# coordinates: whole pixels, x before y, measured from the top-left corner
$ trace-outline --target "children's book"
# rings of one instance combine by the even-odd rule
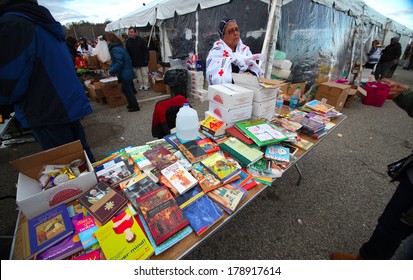
[[[158,245],[155,242],[152,236],[148,226],[141,213],[139,213],[138,216],[144,229],[149,240],[155,252],[155,255],[158,255],[165,251],[183,239],[189,235],[193,232],[192,228],[189,225],[185,227],[181,230],[174,234],[174,235]]]
[[[149,192],[158,188],[159,186],[150,178],[144,173],[130,179],[128,183],[128,184],[122,191],[136,209],[138,209],[138,206],[135,199]]]
[[[237,164],[228,160],[225,156],[218,152],[211,154],[211,155],[205,159],[201,161],[201,164],[207,168],[209,172],[215,176],[219,180],[224,184],[229,181],[240,173],[240,168],[238,168]]]
[[[126,179],[130,177],[132,173],[129,170],[125,163],[119,155],[107,161],[94,167],[98,181],[102,181],[107,183],[112,186],[116,185],[121,181]]]
[[[84,249],[77,233],[74,232],[70,235],[44,251],[37,255],[36,259],[41,260],[61,260],[78,252]]]
[[[163,146],[162,146],[157,147],[157,148],[145,151],[143,154],[149,161],[151,161],[152,165],[160,170],[178,161],[178,159],[176,156]]]
[[[309,141],[302,138],[301,138],[295,142],[293,142],[290,144],[304,151],[306,151],[312,147],[313,145],[313,143]]]
[[[191,173],[195,178],[198,182],[199,185],[205,193],[222,186],[222,185],[221,181],[216,178],[213,174],[211,174],[205,166],[199,163],[197,163],[193,165],[193,170],[192,168]]]
[[[138,166],[134,160],[129,154],[128,152],[129,150],[134,148],[134,146],[130,146],[118,150],[111,153],[108,156],[115,154],[121,157],[128,169],[131,174],[140,174],[141,172]]]
[[[60,241],[71,235],[74,231],[74,229],[67,209],[65,204],[61,204],[29,220],[22,225],[22,239],[23,255],[25,259],[30,259],[36,254],[40,253],[51,247]]]
[[[166,178],[179,193],[180,194],[182,194],[190,189],[195,186],[198,182],[190,173],[177,162],[161,170],[161,174]]]
[[[78,199],[79,203],[83,205],[92,216],[102,225],[108,221],[127,204],[128,200],[124,195],[110,187],[109,185],[104,182],[98,182],[97,184],[84,194]]]
[[[140,210],[149,228],[156,245],[160,244],[190,224],[179,207],[174,198],[167,188],[168,187],[163,186],[136,199]]]
[[[309,131],[313,133],[315,133],[325,128],[325,124],[318,121],[312,120],[308,118],[305,118],[299,122],[303,125],[303,130],[305,130]]]
[[[306,107],[318,112],[320,112],[324,114],[334,109],[334,106],[328,104],[321,101],[314,99],[316,100],[313,100],[304,104],[304,107]]]
[[[211,135],[213,136],[217,136],[221,135],[225,133],[226,124],[223,121],[216,118],[210,115],[200,124],[200,127],[201,131],[205,131]]]
[[[178,158],[178,162],[187,170],[191,170],[192,168],[192,164],[183,154],[180,150],[178,150],[173,154]]]
[[[141,260],[148,259],[154,252],[154,250],[146,236],[140,227],[129,209],[126,209],[125,211],[113,218],[108,222],[97,230],[95,234],[98,240],[102,250],[107,260]]]
[[[270,159],[283,162],[289,162],[290,160],[290,153],[289,148],[279,145],[268,145],[266,148],[265,153],[265,157],[268,159]]]
[[[182,144],[181,143],[178,138],[177,139],[176,133],[172,133],[172,134],[167,135],[162,138],[164,139],[176,149],[178,149],[178,145]]]
[[[208,155],[204,149],[203,149],[198,145],[196,140],[193,140],[179,145],[178,146],[179,149],[188,160],[189,161],[193,164],[202,160],[206,158]]]
[[[249,146],[244,143],[238,139],[234,137],[230,137],[227,141],[224,142],[219,145],[220,149],[226,152],[238,161],[242,167],[246,167],[251,164],[252,164],[262,158],[264,153],[257,149]]]
[[[223,214],[219,207],[202,191],[200,187],[196,186],[196,187],[192,189],[184,194],[176,198],[176,200],[181,209],[182,209],[185,216],[188,220],[192,228],[193,228],[197,235],[201,235],[203,233],[214,224],[223,217]]]
[[[84,249],[88,249],[89,248],[98,242],[94,235],[98,228],[93,217],[94,216],[88,216],[74,223],[74,226],[77,233]]]
[[[318,139],[326,135],[327,135],[328,131],[328,129],[326,128],[323,129],[314,133],[307,130],[304,130],[301,132],[309,136],[314,139]]]
[[[281,142],[289,138],[286,136],[273,125],[262,119],[255,119],[253,120],[237,122],[236,126],[255,142],[260,147]]]
[[[216,143],[212,141],[212,140],[208,138],[203,138],[205,139],[197,140],[196,143],[199,146],[208,154],[216,152],[220,149],[219,148]]]
[[[232,184],[227,184],[208,193],[207,194],[209,197],[225,210],[228,214],[232,214],[240,203],[247,193],[248,191],[236,185],[231,183]]]

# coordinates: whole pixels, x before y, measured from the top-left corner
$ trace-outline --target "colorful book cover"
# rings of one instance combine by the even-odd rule
[[[158,188],[160,187],[151,179],[144,173],[133,178],[129,181],[127,186],[122,190],[125,195],[136,209],[138,206],[135,199],[149,192]]]
[[[74,228],[65,204],[61,204],[29,220],[22,225],[23,241],[23,254],[25,259],[33,257],[35,253],[40,253],[44,251],[70,235],[74,232]]]
[[[236,185],[231,183],[232,184],[227,184],[208,193],[207,194],[210,198],[223,208],[228,214],[232,214],[240,203],[247,193],[246,190]]]
[[[220,149],[228,153],[239,162],[242,167],[246,167],[251,164],[257,161],[265,154],[258,149],[249,146],[244,143],[238,139],[234,137],[230,137],[229,140],[225,141],[219,145]]]
[[[196,185],[198,182],[188,171],[179,164],[179,162],[177,162],[161,170],[161,174],[166,178],[179,193],[180,194],[182,194]]]
[[[152,148],[148,145],[142,145],[144,146],[139,146],[131,148],[126,150],[128,154],[134,161],[141,170],[153,164],[142,154],[146,151],[151,149]]]
[[[205,166],[199,163],[197,163],[193,165],[193,170],[192,168],[191,173],[195,178],[198,182],[199,185],[205,193],[222,186],[222,185],[221,181],[216,178],[213,174],[211,174]]]
[[[156,190],[152,191],[141,197],[137,198],[137,202],[140,210],[149,228],[157,246],[172,236],[185,227],[190,224],[179,207],[174,198],[167,188],[164,186]]]
[[[128,203],[128,199],[120,193],[116,191],[104,182],[99,182],[87,192],[78,199],[79,203],[83,205],[92,216],[102,225],[108,221]]]
[[[236,126],[248,136],[259,146],[265,146],[270,144],[274,144],[288,139],[288,137],[286,136],[273,125],[269,123],[262,119],[255,119],[253,120],[237,122]]]
[[[116,185],[121,181],[129,178],[132,174],[125,163],[118,154],[116,157],[112,159],[94,167],[98,181],[102,181],[112,186]]]
[[[173,154],[178,158],[178,162],[187,170],[191,170],[192,168],[192,164],[184,155],[180,150],[178,150]]]
[[[201,123],[200,128],[202,130],[203,130],[212,135],[215,136],[221,135],[225,133],[225,126],[226,128],[225,122],[222,121],[210,115]]]
[[[128,146],[130,147],[126,147],[113,152],[109,154],[109,156],[115,154],[121,157],[128,169],[131,174],[140,174],[141,172],[138,166],[134,160],[129,154],[127,151],[134,148],[134,146]]]
[[[333,110],[334,108],[334,106],[327,104],[321,101],[315,99],[309,102],[305,103],[305,105],[304,106],[309,108],[315,111],[317,111],[325,114],[326,113]]]
[[[283,146],[277,145],[268,145],[266,148],[265,153],[265,157],[268,159],[270,159],[283,162],[289,162],[290,160],[290,153],[289,148]]]
[[[155,167],[160,170],[161,170],[170,165],[178,161],[177,157],[163,146],[162,146],[157,147],[157,148],[145,151],[143,154],[153,165]]]
[[[41,260],[61,260],[78,252],[84,249],[77,233],[72,233],[72,234],[57,243],[56,244],[37,255],[36,259]]]
[[[155,252],[155,255],[158,255],[165,251],[183,239],[189,235],[193,232],[192,228],[188,225],[168,239],[161,243],[162,244],[156,245],[156,244],[152,236],[148,226],[142,215],[139,212],[138,216],[144,229],[149,240]]]
[[[293,142],[290,144],[304,151],[306,151],[312,147],[313,145],[313,143],[309,141],[302,138],[300,138],[300,140],[295,141],[297,142]]]
[[[323,123],[317,122],[319,121],[312,120],[308,118],[304,118],[304,119],[300,121],[300,124],[302,124],[303,128],[304,129],[309,131],[313,133],[315,133],[325,128],[325,124]]]
[[[138,260],[147,259],[155,252],[149,241],[128,208],[125,211],[115,217],[98,229],[95,233],[104,254],[107,260]]]
[[[207,138],[203,138],[205,139],[198,140],[197,139],[196,144],[200,147],[208,154],[210,154],[218,151],[219,149],[219,148],[216,143],[214,143],[211,139]]]
[[[243,142],[248,145],[250,145],[254,143],[254,141],[250,138],[245,135],[245,133],[240,130],[235,126],[233,126],[231,127],[226,129],[227,134],[231,135],[231,136],[235,137]]]
[[[244,187],[253,177],[252,175],[245,171],[246,170],[241,169],[240,176],[240,178],[232,182],[233,183],[241,187]]]
[[[232,177],[236,176],[240,173],[240,169],[238,167],[235,163],[230,161],[224,157],[221,153],[217,152],[210,155],[210,156],[205,159],[201,161],[201,164],[206,167],[211,174],[212,174],[223,183],[229,181]]]
[[[89,248],[98,242],[94,234],[98,228],[93,217],[94,216],[88,216],[74,223],[74,225],[75,229],[78,234],[83,247],[85,249]]]
[[[198,145],[196,140],[192,140],[182,144],[178,145],[179,150],[183,153],[186,158],[193,164],[202,160],[208,156],[204,149],[203,149]]]
[[[73,260],[98,260],[102,259],[100,257],[101,252],[100,249],[98,249],[87,253],[83,254],[72,259]]]
[[[196,187],[192,189],[186,193],[176,198],[176,200],[181,209],[182,209],[185,216],[188,220],[192,228],[193,228],[197,235],[201,235],[203,233],[214,224],[223,217],[223,214],[219,207],[202,191],[200,187],[196,186]]]
[[[178,145],[182,144],[181,143],[178,138],[177,139],[176,133],[172,133],[172,134],[167,135],[162,138],[164,139],[176,149],[178,149]]]

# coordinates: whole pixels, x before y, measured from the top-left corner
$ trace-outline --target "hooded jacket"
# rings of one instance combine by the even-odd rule
[[[149,58],[149,51],[147,47],[146,42],[142,37],[137,36],[134,38],[128,38],[126,41],[126,49],[130,56],[132,60],[132,63],[133,67],[144,67],[148,66]]]
[[[81,83],[75,71],[70,53],[66,44],[64,32],[62,26],[55,20],[47,9],[33,2],[16,0],[0,7],[0,38],[7,38],[0,46],[0,104],[14,104],[15,116],[24,127],[36,127],[63,124],[79,120],[93,112]]]
[[[119,81],[126,80],[133,80],[134,76],[134,71],[133,71],[131,59],[124,47],[118,43],[109,43],[109,49],[111,57],[111,61],[109,73],[112,74],[116,74]]]

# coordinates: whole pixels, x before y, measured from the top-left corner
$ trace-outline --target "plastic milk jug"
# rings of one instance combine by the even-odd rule
[[[195,140],[198,136],[199,124],[197,111],[191,108],[188,103],[184,103],[183,107],[181,107],[176,117],[176,134],[179,139],[187,141],[190,140]]]

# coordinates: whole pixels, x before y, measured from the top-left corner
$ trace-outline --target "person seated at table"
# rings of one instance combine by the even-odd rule
[[[243,44],[240,35],[240,30],[235,19],[224,19],[219,22],[218,31],[220,36],[220,40],[215,42],[208,55],[206,62],[206,74],[209,85],[212,85],[226,83],[232,83],[232,73],[247,73],[252,74],[258,77],[263,77],[263,72],[255,61],[258,60],[264,60],[264,56],[261,54],[255,54],[253,55],[249,47]]]

